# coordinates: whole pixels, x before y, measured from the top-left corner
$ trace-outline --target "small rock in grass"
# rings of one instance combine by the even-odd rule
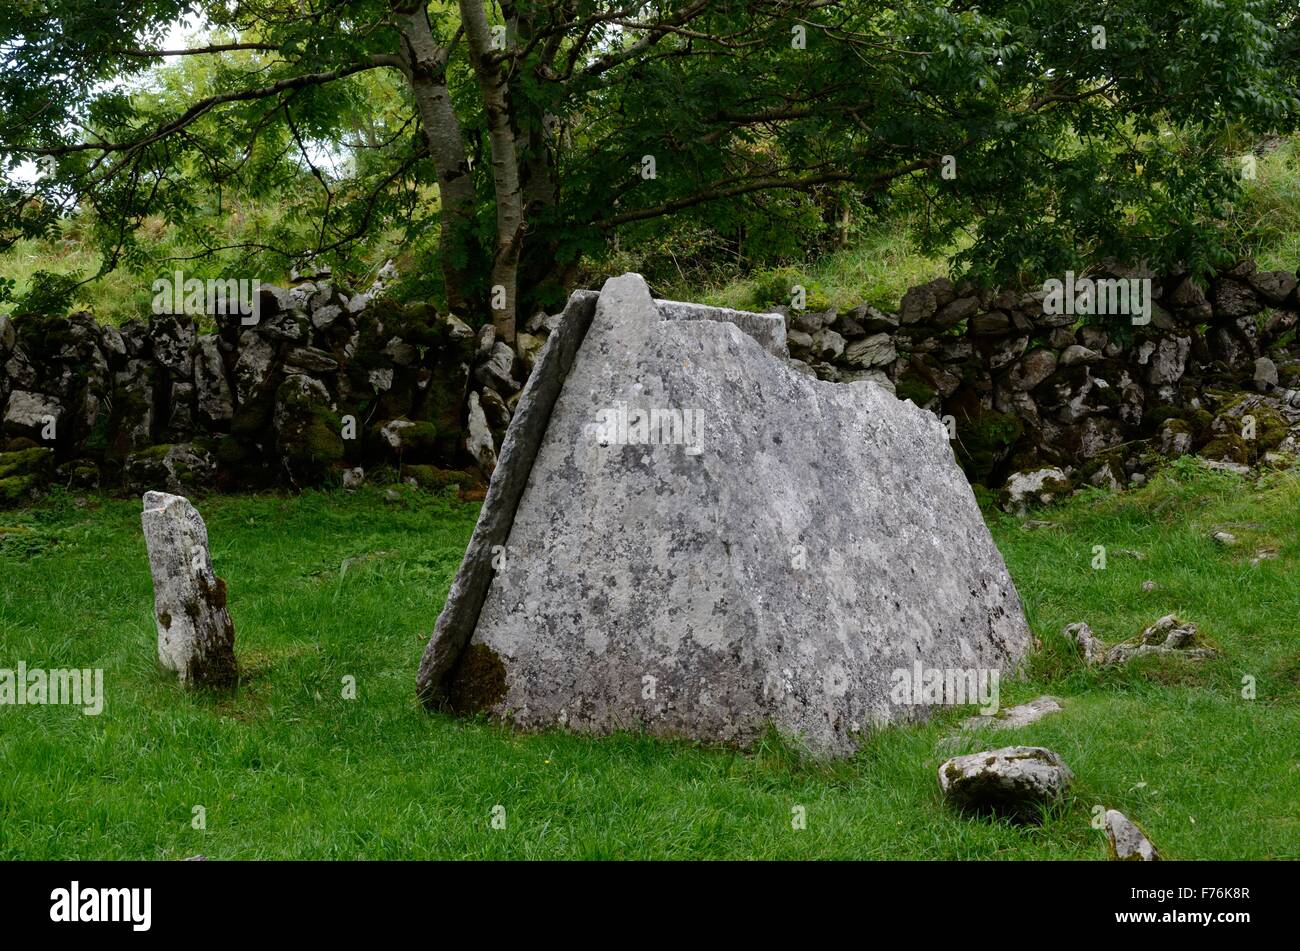
[[[365,476],[364,468],[360,467],[355,467],[350,469],[344,470],[342,478],[343,487],[348,490],[354,490],[364,484]]]
[[[1183,622],[1173,615],[1166,615],[1147,627],[1135,638],[1112,647],[1105,651],[1101,664],[1105,666],[1112,666],[1130,661],[1137,657],[1154,654],[1179,657],[1190,660],[1200,660],[1215,656],[1216,650],[1197,645],[1198,628],[1194,623]]]
[[[1138,826],[1119,811],[1111,809],[1105,812],[1105,826],[1109,855],[1112,860],[1129,861],[1160,861],[1161,857],[1154,846]]]
[[[1101,640],[1095,636],[1086,622],[1077,622],[1067,626],[1064,631],[1065,636],[1077,646],[1082,654],[1086,663],[1090,665],[1100,663],[1104,660],[1106,649]]]
[[[1216,531],[1212,537],[1215,542],[1225,547],[1234,547],[1237,543],[1237,539],[1235,535],[1226,531]]]
[[[1061,492],[1063,487],[1068,489],[1069,479],[1061,469],[1054,467],[1042,467],[1037,469],[1016,472],[1007,478],[1002,491],[1005,498],[1005,508],[1009,511],[1023,511],[1028,504],[1048,504]]]
[[[1045,695],[1026,703],[1003,710],[993,714],[970,717],[962,721],[961,727],[965,730],[988,728],[1000,730],[1019,728],[1033,723],[1048,715],[1063,710],[1061,703],[1056,697]]]
[[[1156,590],[1158,587],[1157,583],[1153,580],[1144,580],[1141,586],[1142,590],[1147,592]]]
[[[993,814],[1023,822],[1031,822],[1040,819],[1042,808],[1061,802],[1075,776],[1057,753],[1042,747],[1015,746],[954,757],[941,764],[938,779],[946,801],[959,810]]]
[[[1201,459],[1202,464],[1208,468],[1216,471],[1232,473],[1238,475],[1248,475],[1252,472],[1248,465],[1225,460]],[[1225,532],[1224,535],[1234,540],[1230,542],[1224,544],[1235,544],[1235,537]]]

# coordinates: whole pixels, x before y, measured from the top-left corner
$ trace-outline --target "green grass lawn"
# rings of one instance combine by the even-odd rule
[[[151,589],[137,501],[61,495],[35,509],[0,513],[0,667],[104,667],[107,701],[97,718],[68,707],[0,707],[0,858],[316,858],[1103,858],[1104,836],[1089,824],[1094,805],[1119,808],[1139,822],[1169,858],[1300,858],[1300,473],[1274,473],[1259,484],[1181,464],[1143,490],[1114,496],[1088,496],[1038,514],[1049,526],[991,512],[989,520],[1043,643],[1025,683],[1003,684],[1003,706],[1049,692],[1066,699],[1066,711],[1025,729],[983,738],[984,745],[1044,744],[1059,752],[1078,776],[1072,801],[1033,828],[953,815],[941,804],[935,773],[945,754],[936,745],[969,710],[949,711],[924,726],[880,730],[852,760],[828,765],[803,762],[778,740],[746,754],[626,735],[603,739],[519,734],[494,724],[425,713],[413,701],[415,667],[472,528],[477,506],[415,493],[386,504],[379,490],[202,499],[217,571],[227,579],[244,682],[234,696],[190,696],[156,669]],[[1199,667],[1169,662],[1104,673],[1085,670],[1059,635],[1066,622],[1086,619],[1108,643],[1124,639],[1168,611],[1195,622],[1224,655]],[[1242,544],[1226,550],[1209,539],[1218,527],[1234,532]],[[807,829],[791,829],[792,807],[806,807]],[[342,678],[356,677],[356,700],[342,699]],[[1245,675],[1256,677],[1256,700],[1240,696]],[[1097,544],[1107,548],[1106,570],[1091,568]],[[1251,564],[1257,548],[1277,548],[1277,557]],[[192,828],[195,806],[205,809],[206,829]],[[505,807],[505,829],[491,827],[497,805]]]

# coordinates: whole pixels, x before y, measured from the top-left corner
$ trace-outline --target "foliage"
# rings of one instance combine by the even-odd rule
[[[6,185],[0,243],[49,235],[73,208],[91,214],[104,268],[157,265],[138,232],[151,215],[181,229],[204,254],[228,247],[290,264],[358,265],[369,240],[396,231],[419,254],[417,291],[486,313],[488,284],[504,280],[527,301],[556,301],[582,264],[692,228],[740,259],[778,265],[809,245],[824,249],[846,219],[908,212],[927,256],[957,247],[956,267],[986,281],[1049,273],[1107,256],[1206,271],[1231,252],[1223,224],[1240,192],[1240,142],[1296,126],[1296,0],[1119,0],[998,0],[978,6],[917,0],[891,5],[778,1],[649,4],[634,18],[616,3],[505,3],[503,23],[477,0],[421,5],[347,0],[309,11],[290,1],[42,0],[0,10],[0,164],[11,173],[30,158],[52,159],[49,175]],[[212,48],[158,74],[158,36],[190,9],[204,14]],[[230,241],[221,226],[230,197],[279,202],[276,212]],[[475,53],[501,25],[505,48]],[[445,99],[455,108],[439,117],[429,110]]]

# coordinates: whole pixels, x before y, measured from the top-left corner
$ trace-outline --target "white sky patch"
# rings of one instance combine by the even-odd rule
[[[158,48],[167,50],[184,49],[202,45],[209,41],[209,33],[205,18],[183,17],[171,22]],[[14,171],[5,174],[7,178],[15,183],[29,184],[37,180],[40,174],[36,161],[23,161]],[[171,56],[159,61],[161,65],[172,65],[180,61],[183,57]],[[113,83],[105,83],[96,90],[101,91],[112,87]]]
[[[162,50],[183,49],[201,45],[208,40],[208,34],[206,21],[187,18],[181,18],[170,25],[161,45]],[[181,57],[166,57],[165,62],[169,65],[177,62]]]

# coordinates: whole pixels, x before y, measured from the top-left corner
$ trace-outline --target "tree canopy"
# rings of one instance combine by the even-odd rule
[[[599,254],[617,233],[632,239],[689,217],[724,233],[755,212],[780,220],[800,197],[869,204],[905,198],[924,208],[922,241],[942,248],[963,232],[973,239],[955,263],[990,281],[1055,271],[1098,255],[1207,272],[1218,247],[1216,228],[1247,169],[1252,137],[1296,127],[1299,0],[894,0],[671,0],[667,2],[344,0],[11,0],[0,9],[0,167],[5,170],[0,246],[49,231],[73,210],[92,214],[107,269],[132,260],[143,218],[155,214],[183,227],[226,191],[268,196],[293,192],[295,212],[311,220],[310,238],[293,245],[272,230],[247,248],[298,263],[347,252],[381,228],[436,235],[428,263],[441,304],[486,319],[509,341],[520,309],[554,301],[584,254]],[[170,25],[183,16],[202,18],[209,40],[201,47],[170,51],[161,45]],[[172,56],[195,66],[162,83],[156,67]],[[223,234],[195,235],[204,252],[223,248]],[[35,159],[44,173],[32,179],[15,172]]]

